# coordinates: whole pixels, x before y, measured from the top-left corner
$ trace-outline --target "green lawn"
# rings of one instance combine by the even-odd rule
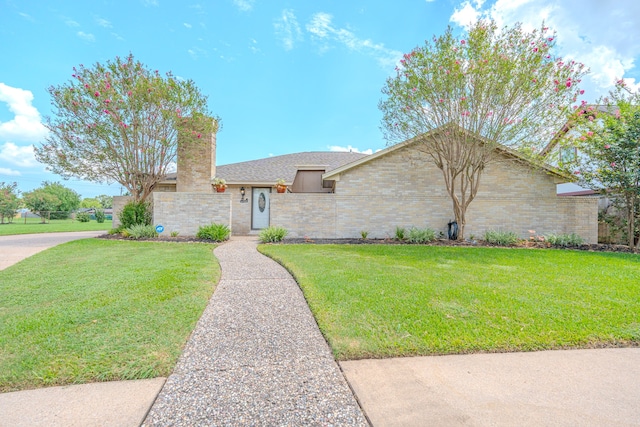
[[[7,224],[8,223],[0,224],[0,236],[7,235],[61,232],[80,231],[109,230],[112,226],[112,220],[107,220],[103,223],[98,223],[94,220],[87,222],[81,222],[70,219],[62,220],[51,220],[42,225],[40,218],[27,218],[26,225],[24,217],[20,219],[15,219],[13,223]]]
[[[374,245],[261,245],[259,250],[285,265],[296,277],[323,332],[338,359],[480,352],[515,351],[619,345],[640,345],[640,259],[639,255],[553,250]]]
[[[171,372],[184,345],[208,301],[219,278],[220,269],[212,253],[213,245],[154,242],[111,241],[95,239],[86,239],[61,245],[40,253],[0,272],[0,392],[64,384],[166,376]]]

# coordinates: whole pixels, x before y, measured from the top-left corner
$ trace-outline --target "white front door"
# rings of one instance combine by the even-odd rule
[[[269,227],[269,199],[271,188],[252,188],[253,195],[252,200],[252,229],[261,229]]]

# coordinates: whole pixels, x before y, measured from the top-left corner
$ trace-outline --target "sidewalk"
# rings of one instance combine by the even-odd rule
[[[313,425],[366,426],[367,422],[319,330],[299,288],[288,272],[278,264],[257,252],[255,238],[234,237],[231,241],[216,248],[214,252],[222,267],[222,277],[211,300],[187,344],[174,372],[168,379],[145,421],[144,426],[249,425],[277,426],[282,425]]]

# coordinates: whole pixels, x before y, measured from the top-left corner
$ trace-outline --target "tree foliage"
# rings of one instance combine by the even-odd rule
[[[35,150],[37,159],[62,176],[98,182],[118,182],[129,191],[135,200],[144,200],[152,191],[155,185],[166,176],[167,169],[176,162],[178,131],[184,131],[194,136],[188,139],[191,143],[203,142],[200,138],[216,130],[218,120],[212,120],[207,108],[207,97],[202,94],[192,80],[177,79],[169,72],[163,78],[158,71],[151,71],[131,55],[123,59],[119,57],[105,64],[97,63],[93,67],[75,66],[71,81],[49,88],[53,106],[53,117],[47,117],[45,125],[50,131],[45,143]]]
[[[583,104],[577,108],[571,120],[571,129],[566,134],[561,146],[565,149],[577,149],[579,155],[566,159],[562,166],[575,175],[580,185],[593,189],[609,196],[624,215],[626,228],[625,233],[629,246],[634,246],[634,240],[640,236],[637,230],[640,204],[640,93],[629,91],[623,81],[619,81],[609,96],[601,99],[596,106]]]
[[[586,71],[583,65],[554,56],[553,50],[557,37],[545,27],[528,33],[519,25],[499,30],[493,21],[479,21],[470,28],[466,36],[456,37],[450,27],[442,36],[434,38],[404,56],[396,70],[396,75],[387,79],[383,92],[387,97],[378,104],[383,114],[382,129],[389,145],[414,138],[419,146],[442,171],[447,189],[453,203],[454,214],[460,228],[459,238],[463,239],[466,210],[478,191],[481,176],[486,164],[497,159],[495,147],[500,146],[530,154],[538,152],[548,143],[555,132],[564,124],[571,105],[582,91],[577,87]]]
[[[19,192],[17,189],[17,182],[10,183],[0,182],[0,223],[4,223],[6,219],[10,223],[12,222],[17,210],[21,204],[18,196]]]
[[[103,207],[100,201],[96,198],[85,198],[81,201],[80,206],[82,208],[94,208],[99,209],[103,208]]]
[[[105,195],[97,195],[96,198],[104,209],[111,209],[113,206],[113,196]]]
[[[41,187],[29,192],[23,194],[23,204],[33,212],[37,212],[43,219],[47,218],[54,219],[65,219],[69,217],[71,212],[79,208],[81,198],[79,194],[73,190],[64,186],[58,182],[54,182],[44,181]]]

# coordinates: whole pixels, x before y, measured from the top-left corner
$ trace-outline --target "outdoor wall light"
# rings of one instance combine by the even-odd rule
[[[245,187],[241,187],[240,190],[241,197],[240,201],[241,203],[245,203],[248,202],[248,199],[245,198],[246,190],[245,192]]]

